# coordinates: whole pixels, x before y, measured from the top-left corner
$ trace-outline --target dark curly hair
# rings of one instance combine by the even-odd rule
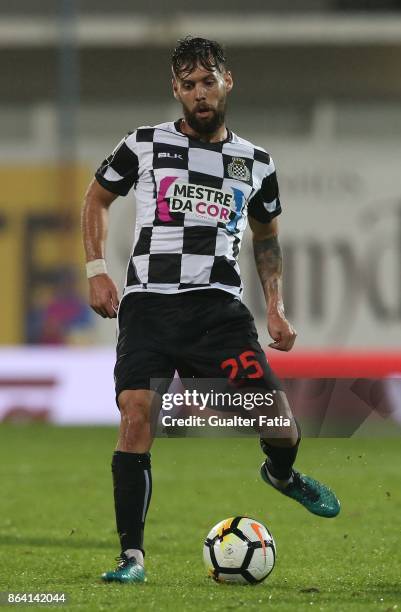
[[[171,59],[173,72],[175,76],[180,76],[187,75],[195,69],[198,63],[207,70],[217,69],[221,72],[225,69],[226,59],[223,47],[218,42],[199,37],[194,37],[188,34],[185,38],[178,40]]]

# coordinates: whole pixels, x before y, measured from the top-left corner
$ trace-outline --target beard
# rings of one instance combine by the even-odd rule
[[[210,108],[208,105],[204,105],[201,104],[192,111],[183,105],[183,110],[185,121],[194,131],[200,135],[208,135],[213,133],[224,124],[226,109],[226,99],[224,98],[219,103],[217,109]],[[205,107],[210,111],[210,117],[206,118],[201,118],[196,115],[197,111]]]

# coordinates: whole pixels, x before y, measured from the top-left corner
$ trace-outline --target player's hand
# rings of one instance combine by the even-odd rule
[[[274,341],[268,345],[275,350],[288,351],[292,349],[297,335],[296,331],[283,315],[279,313],[268,314],[268,330],[269,334]]]
[[[98,314],[104,318],[116,318],[119,301],[117,288],[112,279],[106,274],[100,274],[89,278],[89,302],[92,309]]]

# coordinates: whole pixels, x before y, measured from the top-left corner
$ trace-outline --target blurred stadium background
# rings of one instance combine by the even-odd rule
[[[39,2],[2,0],[0,23],[0,184],[1,331],[0,336],[0,420],[54,420],[58,422],[113,422],[115,418],[112,372],[116,323],[98,318],[87,307],[83,252],[80,235],[80,208],[85,189],[99,163],[130,128],[178,118],[180,111],[171,94],[169,59],[176,39],[190,33],[217,39],[225,43],[236,86],[229,102],[228,125],[239,134],[267,148],[276,160],[285,214],[280,219],[285,262],[285,299],[287,314],[298,330],[297,351],[283,357],[280,374],[319,375],[319,364],[326,363],[325,376],[345,375],[352,364],[352,376],[385,376],[401,372],[400,341],[401,303],[401,186],[399,165],[401,128],[401,2],[397,0],[232,0],[228,3],[205,0],[201,3],[125,0],[43,0]],[[112,278],[122,287],[131,244],[135,211],[133,196],[119,199],[112,207],[107,259]],[[263,346],[268,344],[262,297],[247,236],[240,261],[246,288],[245,301],[255,316]],[[272,364],[281,356],[271,355]],[[92,401],[95,387],[99,397]]]

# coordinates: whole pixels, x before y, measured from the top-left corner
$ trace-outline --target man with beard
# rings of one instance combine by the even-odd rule
[[[176,369],[181,377],[226,378],[238,384],[248,381],[260,389],[277,389],[277,399],[269,414],[290,418],[291,426],[263,437],[260,442],[266,457],[260,472],[266,483],[297,501],[317,515],[331,517],[339,513],[339,502],[329,488],[293,469],[300,440],[299,431],[279,382],[271,370],[258,340],[252,316],[241,300],[242,286],[237,259],[248,216],[253,238],[255,260],[266,299],[268,332],[273,339],[270,347],[287,352],[294,344],[296,333],[285,317],[281,292],[282,257],[278,237],[277,216],[281,211],[277,179],[273,160],[267,152],[231,132],[225,125],[226,98],[234,86],[221,45],[207,39],[188,37],[178,42],[172,56],[172,82],[174,98],[182,105],[183,118],[151,127],[141,127],[127,135],[101,165],[87,192],[83,215],[83,231],[92,308],[104,318],[118,317],[119,331],[115,371],[116,397],[121,416],[120,434],[112,462],[116,522],[122,550],[116,570],[104,573],[102,579],[108,582],[141,582],[145,581],[143,536],[145,520],[152,489],[150,458],[152,439],[152,379],[171,380]],[[109,206],[118,195],[126,195],[132,187],[135,192],[137,209],[134,247],[129,261],[123,297],[120,306],[116,286],[108,275],[104,255]]]

